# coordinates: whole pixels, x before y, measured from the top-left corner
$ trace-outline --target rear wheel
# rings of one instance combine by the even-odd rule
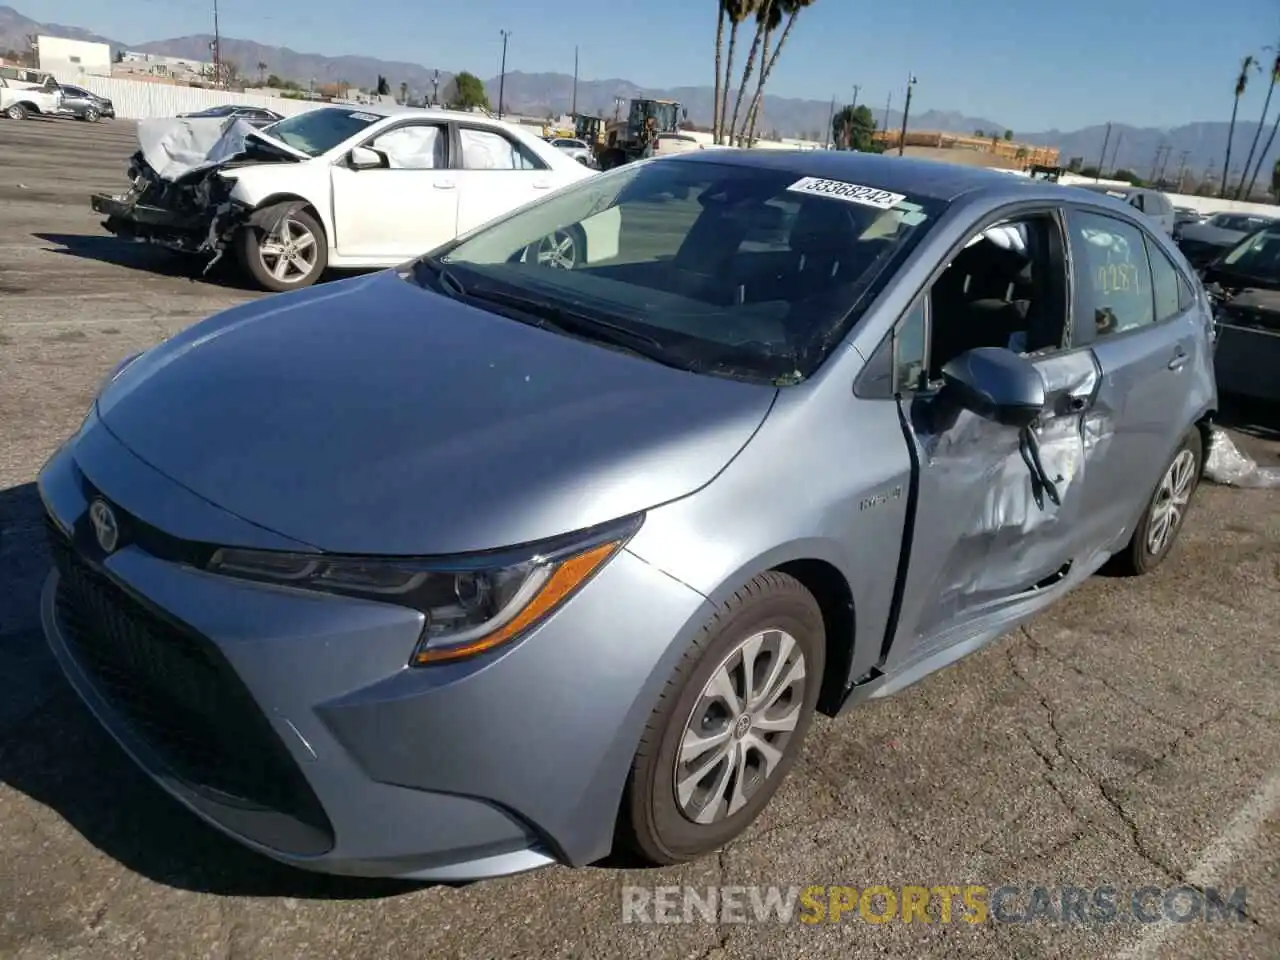
[[[28,116],[28,112],[24,105],[17,103],[13,103],[5,110],[5,114],[8,119],[15,120],[25,120]]]
[[[89,107],[83,112],[82,119],[86,122],[93,123],[98,121],[100,118],[100,112],[94,107]]]
[[[1114,566],[1118,572],[1129,575],[1140,575],[1152,571],[1168,556],[1181,530],[1192,499],[1200,481],[1203,459],[1203,443],[1199,429],[1194,427],[1185,438],[1164,472],[1126,549],[1116,556]]]
[[[327,240],[323,229],[316,219],[304,210],[295,210],[284,217],[268,232],[252,225],[240,230],[237,250],[241,264],[257,284],[268,291],[279,292],[307,287],[319,279],[327,264]]]
[[[821,611],[811,593],[793,577],[771,571],[756,576],[717,611],[676,667],[646,727],[628,779],[621,819],[624,837],[641,856],[658,865],[688,861],[718,848],[740,835],[763,810],[798,757],[817,700],[824,666],[825,636]]]

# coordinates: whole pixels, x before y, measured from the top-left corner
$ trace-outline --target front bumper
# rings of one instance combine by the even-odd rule
[[[516,872],[554,862],[585,864],[609,852],[623,783],[642,728],[685,642],[706,616],[704,598],[623,550],[546,624],[485,660],[421,670],[406,666],[421,628],[421,615],[399,607],[256,585],[204,573],[162,544],[212,542],[264,547],[276,536],[209,505],[139,461],[92,416],[85,430],[46,464],[38,483],[51,523],[57,561],[43,597],[43,622],[52,650],[70,682],[103,725],[159,784],[205,820],[258,851],[301,868],[355,875],[459,881]],[[108,499],[134,535],[108,556],[97,548],[86,513],[94,496]]]

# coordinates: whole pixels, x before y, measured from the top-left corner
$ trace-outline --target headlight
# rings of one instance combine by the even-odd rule
[[[546,618],[583,585],[631,538],[643,520],[639,516],[546,543],[512,551],[439,559],[347,557],[254,551],[229,548],[218,549],[209,562],[208,571],[226,576],[401,605],[420,611],[426,617],[423,632],[411,659],[411,665],[429,665],[472,657],[511,641]]]

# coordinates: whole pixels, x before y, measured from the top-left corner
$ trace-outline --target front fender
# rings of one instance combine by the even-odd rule
[[[240,168],[223,175],[235,181],[230,194],[231,200],[254,211],[252,222],[268,229],[275,224],[263,222],[260,212],[280,204],[292,204],[310,207],[317,215],[324,229],[331,249],[336,234],[331,201],[331,190],[328,167],[305,162]]]

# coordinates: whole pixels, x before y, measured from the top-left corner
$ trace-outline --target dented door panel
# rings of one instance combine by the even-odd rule
[[[935,393],[902,400],[919,460],[918,495],[910,562],[904,586],[902,611],[889,663],[897,667],[934,650],[968,620],[1030,601],[1065,573],[1071,563],[1092,553],[1101,534],[1101,520],[1087,516],[1083,507],[1091,466],[1107,453],[1113,433],[1111,415],[1097,406],[1101,370],[1088,349],[1049,356],[1034,362],[1046,384],[1046,409],[1028,433],[984,419],[964,410],[946,411]],[[1034,463],[1037,456],[1049,484],[1040,483]]]

